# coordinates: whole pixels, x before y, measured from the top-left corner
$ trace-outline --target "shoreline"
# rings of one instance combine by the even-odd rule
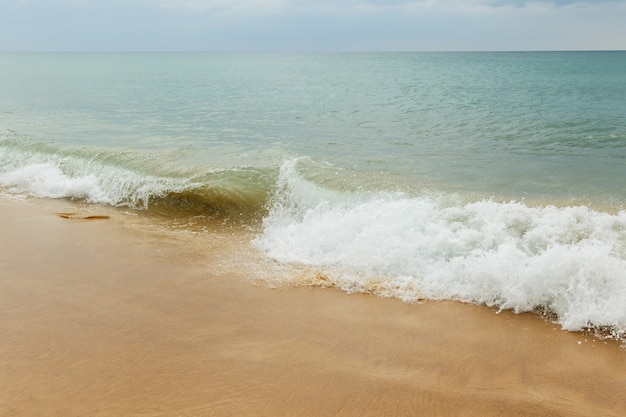
[[[595,339],[592,335],[566,332],[532,314],[496,313],[487,307],[450,302],[428,302],[414,304],[362,294],[346,294],[335,289],[281,286],[275,290],[262,283],[269,270],[257,265],[242,232],[217,231],[200,235],[161,233],[158,228],[108,207],[78,205],[67,201],[29,200],[29,205],[0,197],[0,341],[0,416],[64,415],[69,416],[191,416],[195,415],[304,416],[341,415],[622,416],[626,407],[626,352],[616,341]],[[74,213],[64,219],[59,213]]]

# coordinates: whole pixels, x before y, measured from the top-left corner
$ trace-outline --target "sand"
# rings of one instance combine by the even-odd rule
[[[360,294],[349,295],[335,289],[271,287],[261,279],[267,268],[255,267],[255,258],[244,233],[222,229],[203,233],[167,232],[146,220],[116,210],[47,201],[16,202],[0,198],[0,416],[478,416],[625,416],[626,412],[626,350],[616,343],[599,340],[589,335],[565,332],[532,314],[497,313],[489,308],[450,302],[412,304]]]

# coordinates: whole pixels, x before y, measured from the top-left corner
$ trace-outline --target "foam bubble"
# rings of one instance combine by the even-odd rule
[[[492,201],[463,203],[446,198],[426,196],[412,197],[401,194],[344,196],[319,187],[297,175],[297,161],[289,161],[282,167],[277,190],[269,215],[265,218],[263,232],[254,243],[271,257],[281,262],[323,268],[337,285],[349,291],[367,291],[374,287],[377,293],[410,301],[420,298],[451,299],[482,303],[519,312],[530,311],[540,306],[557,314],[559,323],[567,330],[579,330],[589,326],[606,326],[623,331],[626,325],[626,213],[610,214],[591,210],[584,206],[559,208],[554,206],[531,207],[519,202],[500,203]]]

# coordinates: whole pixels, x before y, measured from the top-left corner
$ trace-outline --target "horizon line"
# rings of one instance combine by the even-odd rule
[[[300,53],[304,54],[311,53],[412,53],[518,53],[541,52],[626,52],[626,49],[510,49],[496,49],[490,50],[486,49],[466,50],[388,50],[322,50],[273,50],[269,49],[265,50],[196,50],[169,50],[163,49],[127,50],[38,50],[0,50],[0,53],[252,53]]]

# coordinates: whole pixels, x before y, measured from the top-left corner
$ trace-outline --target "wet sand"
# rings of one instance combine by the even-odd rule
[[[626,416],[626,351],[617,344],[576,333],[567,333],[533,315],[498,314],[487,308],[450,302],[413,304],[365,295],[349,295],[336,290],[304,287],[273,289],[263,283],[253,255],[240,232],[216,231],[193,236],[189,233],[163,233],[138,218],[110,209],[85,208],[67,203],[37,201],[29,205],[0,198],[0,416],[516,416]]]

